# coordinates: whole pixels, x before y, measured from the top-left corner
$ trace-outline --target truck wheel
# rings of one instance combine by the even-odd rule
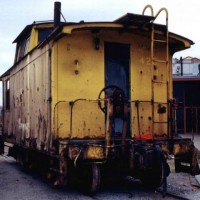
[[[169,170],[169,165],[165,162],[162,161],[156,168],[145,172],[142,178],[142,183],[148,188],[154,190],[163,184],[163,183],[165,179],[169,174],[170,168]]]
[[[91,163],[93,164],[83,164],[79,166],[79,182],[80,182],[79,186],[81,191],[85,194],[90,195],[88,196],[92,196],[99,190],[100,184],[100,166],[95,163]]]

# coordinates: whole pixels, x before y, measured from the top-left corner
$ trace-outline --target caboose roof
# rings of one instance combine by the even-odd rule
[[[115,20],[114,21],[114,22],[119,23],[126,25],[141,25],[141,26],[145,24],[146,23],[148,23],[155,19],[155,17],[151,16],[141,15],[129,13],[126,14],[119,18]]]
[[[121,17],[111,22],[87,22],[81,21],[77,23],[72,23],[66,22],[68,23],[61,22],[60,26],[52,31],[53,32],[49,35],[48,40],[54,39],[58,39],[62,37],[66,34],[71,34],[75,31],[82,30],[90,30],[94,32],[98,32],[98,31],[103,29],[110,30],[115,30],[117,29],[122,30],[133,31],[138,30],[142,33],[150,33],[151,27],[151,23],[155,18],[152,16],[141,15],[129,13],[127,13]],[[171,32],[169,32],[169,48],[172,53],[189,48],[195,43],[189,39]],[[45,28],[52,28],[53,30],[53,21],[46,21],[42,22],[35,22],[31,25],[27,25],[13,42],[13,43],[17,43],[24,39],[27,35],[30,35],[33,28],[33,27],[36,28],[40,29]],[[155,30],[157,34],[164,35],[162,34],[166,32],[166,26],[164,25],[158,24],[154,24]],[[10,73],[9,72],[15,65],[12,67],[0,77],[1,78],[2,78]],[[46,42],[44,41],[41,43],[43,44]]]
[[[71,33],[75,30],[88,29],[93,29],[98,28],[96,29],[103,28],[128,28],[126,29],[136,28],[140,29],[146,27],[144,28],[149,28],[151,23],[151,21],[155,19],[155,17],[151,16],[128,13],[121,17],[111,22],[87,22],[81,21],[77,23],[69,22],[65,23],[61,22],[60,27],[63,27],[63,32],[66,33],[70,34]],[[23,30],[13,42],[14,43],[18,42],[19,41],[24,38],[24,36],[31,32],[33,26],[38,26],[45,25],[53,28],[53,22],[51,21],[43,21],[39,22],[35,22],[31,25],[27,25]],[[195,44],[194,43],[194,42],[184,37],[171,32],[169,34],[170,38],[171,37],[178,40],[178,36],[180,40],[187,40],[187,42],[191,45]],[[155,29],[159,31],[166,31],[166,26],[161,24],[155,24]],[[181,49],[182,50],[185,48]]]
[[[83,29],[96,31],[96,32],[102,29],[121,29],[129,31],[133,30],[138,30],[144,33],[145,32],[150,32],[151,28],[151,22],[156,18],[152,16],[141,15],[129,13],[128,13],[117,19],[112,22],[84,22],[82,21],[78,23],[63,23],[62,33],[65,34],[72,34],[73,31],[83,30]],[[191,47],[194,43],[193,41],[180,35],[174,34],[176,33],[169,32],[169,44],[171,52],[174,53],[178,51],[186,49]],[[161,34],[166,33],[166,25],[158,24],[154,24],[156,34]]]

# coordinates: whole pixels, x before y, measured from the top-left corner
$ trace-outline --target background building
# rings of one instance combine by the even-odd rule
[[[200,59],[191,57],[185,57],[187,58],[173,59],[173,79],[174,85],[173,84],[174,93],[174,97],[182,104],[178,107],[177,112],[177,129],[178,133],[196,133],[200,134]]]

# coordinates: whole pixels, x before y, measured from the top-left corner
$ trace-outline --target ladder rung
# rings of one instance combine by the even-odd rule
[[[168,61],[167,60],[163,60],[153,59],[154,62],[164,63],[168,63]]]
[[[161,124],[165,123],[169,123],[167,122],[159,122],[155,121],[152,123],[163,123]]]
[[[166,40],[162,40],[154,39],[155,42],[166,43],[168,42]]]
[[[152,102],[155,104],[168,104],[168,102]]]
[[[153,80],[152,82],[154,83],[161,84],[166,84],[167,86],[168,82],[156,81]]]

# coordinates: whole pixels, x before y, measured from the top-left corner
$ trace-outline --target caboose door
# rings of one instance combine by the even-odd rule
[[[129,74],[130,68],[130,45],[128,44],[105,42],[105,50],[104,48],[105,56],[105,86],[109,86],[112,85],[116,86],[120,88],[124,91],[125,97],[130,100],[130,78]],[[123,122],[119,119],[115,119],[115,133],[121,133],[122,131]]]
[[[105,45],[105,86],[111,85],[115,85],[119,87],[124,90],[125,94],[125,95],[129,100],[130,94],[130,80],[129,76],[130,56],[130,45],[128,44],[123,44],[106,42]]]

